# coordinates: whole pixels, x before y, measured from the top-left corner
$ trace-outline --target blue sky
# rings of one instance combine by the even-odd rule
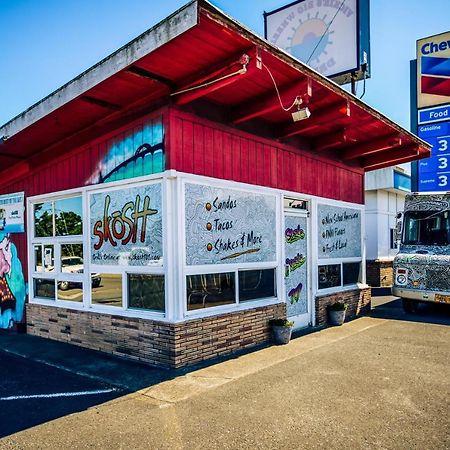
[[[123,45],[186,3],[182,0],[64,0],[0,0],[0,46],[1,50],[0,67],[0,124],[3,124]],[[450,30],[450,0],[371,0],[371,52],[372,78],[367,81],[365,101],[405,127],[409,128],[409,61],[415,57],[415,41],[420,38]],[[288,3],[280,0],[212,0],[214,4],[259,34],[263,35],[263,11],[270,11]]]

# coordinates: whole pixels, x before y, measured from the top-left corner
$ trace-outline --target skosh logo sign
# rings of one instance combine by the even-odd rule
[[[266,14],[266,34],[268,41],[285,50],[301,61],[308,64],[322,74],[330,77],[357,69],[358,65],[357,44],[357,0],[310,0],[305,0],[282,9]]]
[[[161,207],[162,203],[161,190],[161,184],[149,185],[92,194],[90,200],[91,254],[91,263],[100,265],[141,266],[150,265],[162,262],[162,216]]]
[[[439,105],[450,103],[450,32],[441,34],[417,41],[417,62],[418,108],[422,108],[430,106]]]

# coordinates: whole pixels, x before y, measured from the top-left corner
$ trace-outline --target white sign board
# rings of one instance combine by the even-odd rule
[[[357,0],[336,1],[314,0],[305,0],[266,14],[266,36],[268,41],[286,51],[296,58],[310,66],[325,76],[332,77],[338,74],[351,72],[359,68],[358,53],[358,23]]]
[[[91,264],[103,265],[136,266],[146,266],[162,263],[163,254],[162,247],[162,198],[161,183],[147,185],[93,193],[90,197],[90,236]]]
[[[361,210],[357,209],[340,207],[329,205],[318,205],[318,259],[324,259],[354,257],[362,257],[361,246]]]
[[[17,192],[19,193],[8,194],[0,196],[0,232],[7,233],[11,233],[24,232],[24,192]]]
[[[276,197],[272,195],[266,195],[243,191],[219,188],[207,185],[193,184],[186,184],[185,191],[186,264],[190,265],[219,264],[246,262],[263,262],[276,261]]]

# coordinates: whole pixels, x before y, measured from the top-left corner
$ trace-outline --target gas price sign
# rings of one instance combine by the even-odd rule
[[[445,191],[450,190],[450,121],[446,121],[424,125],[419,125],[418,130],[418,136],[433,146],[430,157],[429,158],[418,161],[418,173],[419,191]]]

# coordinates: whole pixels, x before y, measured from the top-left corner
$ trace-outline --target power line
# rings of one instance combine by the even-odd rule
[[[345,0],[343,0],[341,3],[334,16],[327,26],[325,31],[322,35],[314,49],[306,62],[306,64],[309,64],[310,60],[318,47],[322,41],[326,33],[328,32],[329,28],[335,19],[337,15],[341,9],[345,2]]]

